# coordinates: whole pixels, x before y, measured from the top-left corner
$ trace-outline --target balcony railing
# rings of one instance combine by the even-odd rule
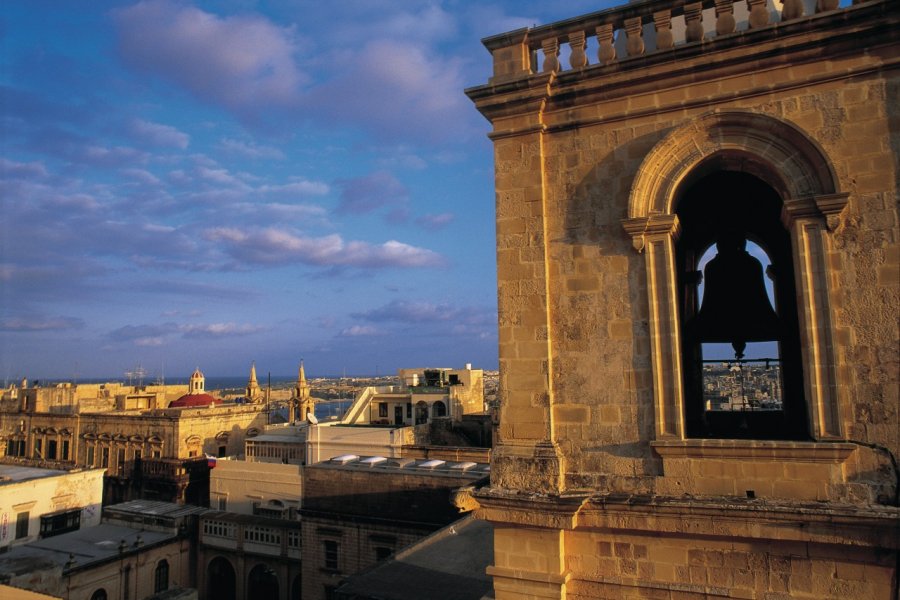
[[[538,27],[521,29],[482,40],[494,57],[494,82],[539,73],[554,73],[581,69],[590,65],[609,65],[628,58],[661,52],[746,30],[758,29],[803,18],[813,14],[845,10],[839,6],[840,0],[739,0],[703,0],[688,2],[681,0],[645,0]],[[854,5],[874,0],[852,0]]]

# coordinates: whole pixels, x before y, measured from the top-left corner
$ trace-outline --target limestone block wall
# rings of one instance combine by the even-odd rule
[[[848,196],[843,210],[819,215],[814,234],[794,233],[795,256],[823,276],[802,342],[809,351],[806,385],[810,398],[826,387],[834,414],[817,414],[818,405],[810,399],[809,439],[826,437],[861,442],[835,470],[833,483],[847,484],[823,493],[827,498],[845,501],[887,501],[897,488],[887,452],[900,455],[898,416],[900,278],[897,157],[900,150],[900,108],[889,99],[900,96],[897,44],[872,53],[859,50],[860,39],[833,44],[826,57],[785,52],[783,60],[747,59],[749,51],[737,43],[721,50],[714,60],[695,54],[678,63],[632,60],[629,66],[593,79],[577,69],[535,77],[531,85],[505,85],[501,76],[483,97],[469,91],[493,124],[495,149],[500,352],[502,405],[493,483],[512,489],[593,489],[637,492],[673,491],[658,479],[667,473],[660,455],[650,445],[664,430],[683,440],[685,432],[661,423],[660,393],[680,394],[660,385],[660,371],[678,372],[678,348],[663,342],[654,350],[654,336],[673,332],[650,330],[657,311],[675,309],[654,302],[650,288],[662,286],[671,263],[650,263],[641,241],[623,228],[647,154],[679,130],[712,113],[734,111],[765,116],[795,129],[828,160],[837,189]],[[793,41],[813,42],[828,23],[823,16]],[[711,493],[713,489],[688,486],[681,493]],[[806,248],[811,234],[819,246]],[[507,61],[505,48],[494,56]],[[541,452],[554,458],[542,463]]]

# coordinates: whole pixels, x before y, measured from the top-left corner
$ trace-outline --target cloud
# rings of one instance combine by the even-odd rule
[[[315,195],[325,195],[331,190],[327,184],[322,182],[300,179],[285,184],[277,185],[263,185],[257,190],[262,193],[300,195],[304,196]]]
[[[435,230],[444,228],[454,220],[455,216],[451,213],[442,213],[440,214],[430,214],[424,215],[416,219],[416,223],[425,228]]]
[[[131,134],[140,141],[156,146],[167,147],[172,147],[180,149],[186,149],[190,142],[190,136],[171,126],[149,122],[139,119],[133,119],[128,126]]]
[[[0,157],[0,177],[15,179],[28,179],[43,178],[48,175],[47,171],[42,163],[35,161],[26,163],[13,161]]]
[[[356,325],[343,329],[340,333],[340,337],[363,337],[379,335],[379,331],[373,326],[367,326]]]
[[[154,325],[149,324],[124,326],[109,333],[107,337],[119,342],[129,342],[138,346],[153,347],[162,345],[174,336],[180,336],[186,339],[205,339],[244,336],[264,331],[268,328],[260,325],[242,324],[231,322],[200,324],[179,324],[171,322]]]
[[[355,52],[334,57],[339,75],[310,91],[304,101],[306,107],[335,123],[358,122],[384,139],[414,139],[418,142],[438,142],[474,132],[473,114],[461,90],[465,87],[461,59],[450,56],[439,56],[428,47],[427,42],[399,39],[372,39]]]
[[[267,328],[263,326],[247,324],[239,324],[232,322],[227,322],[223,323],[215,323],[200,325],[187,325],[179,327],[185,338],[217,338],[249,335],[267,330]]]
[[[53,317],[41,316],[13,316],[0,318],[0,331],[17,332],[61,331],[65,330],[80,329],[84,327],[84,321],[80,318],[57,316]]]
[[[119,51],[124,61],[133,67],[177,84],[202,100],[217,103],[246,116],[262,116],[268,108],[293,106],[300,88],[306,81],[306,76],[299,70],[294,58],[298,41],[293,29],[280,27],[261,16],[248,14],[223,18],[191,6],[165,0],[145,0],[130,7],[114,10],[112,14],[117,28]]]
[[[337,187],[341,189],[340,203],[337,209],[338,213],[352,213],[357,214],[368,213],[384,206],[407,202],[409,195],[408,189],[397,179],[387,171],[377,171],[365,176],[336,181]]]
[[[286,157],[284,153],[277,148],[257,144],[253,142],[245,142],[227,138],[221,140],[218,145],[221,150],[227,154],[237,157],[258,160],[284,160]]]
[[[432,251],[391,240],[379,245],[361,241],[344,241],[340,235],[335,234],[317,238],[300,236],[286,230],[273,228],[249,230],[222,227],[205,230],[204,237],[209,241],[221,243],[227,252],[240,261],[255,264],[277,265],[298,262],[316,266],[368,268],[409,268],[442,266],[445,261],[440,255]]]
[[[364,312],[352,314],[354,318],[377,323],[393,322],[410,324],[433,323],[452,323],[458,326],[473,327],[471,326],[496,327],[496,311],[487,308],[471,307],[455,307],[449,304],[402,300],[395,300],[383,306]]]

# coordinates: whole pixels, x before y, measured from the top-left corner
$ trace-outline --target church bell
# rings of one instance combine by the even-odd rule
[[[777,341],[780,336],[779,318],[771,306],[766,292],[762,264],[746,251],[746,237],[742,234],[728,233],[722,235],[717,242],[717,254],[706,266],[704,273],[705,286],[701,307],[694,319],[691,328],[697,341],[701,343],[730,343],[734,349],[736,359],[742,359],[747,342]]]

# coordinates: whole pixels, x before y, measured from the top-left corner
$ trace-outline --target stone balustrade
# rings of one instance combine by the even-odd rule
[[[538,73],[557,73],[581,69],[594,65],[610,65],[635,57],[669,51],[675,48],[755,29],[774,26],[824,13],[837,13],[848,8],[840,6],[840,0],[644,0],[566,20],[531,28],[525,28],[484,39],[483,43],[492,53],[494,60],[493,83]],[[870,0],[852,0],[853,6]]]

